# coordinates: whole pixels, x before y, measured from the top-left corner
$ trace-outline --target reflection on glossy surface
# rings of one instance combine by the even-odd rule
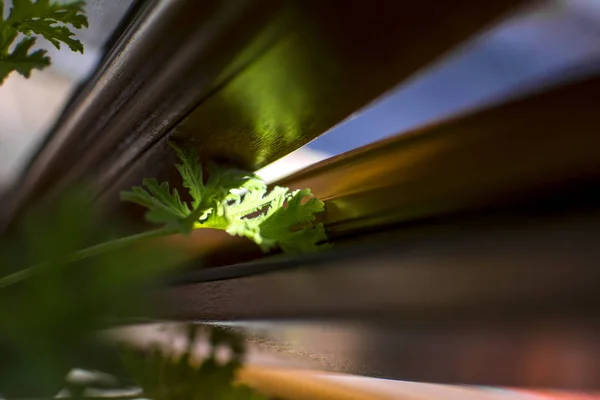
[[[467,210],[524,202],[559,193],[569,186],[596,179],[600,174],[600,161],[595,154],[600,142],[597,132],[600,128],[595,102],[600,85],[600,78],[592,78],[524,99],[512,102],[473,114],[421,128],[324,161],[277,183],[295,188],[310,187],[314,194],[326,202],[326,222],[334,232],[346,232],[379,224],[413,220]]]
[[[523,11],[503,21],[486,33],[469,40],[450,53],[446,58],[423,69],[399,85],[390,93],[358,113],[357,117],[345,121],[309,144],[310,148],[328,152],[332,155],[340,154],[400,132],[406,131],[469,109],[481,108],[505,98],[522,96],[529,90],[542,84],[566,81],[581,73],[596,73],[600,68],[600,62],[588,71],[569,70],[568,67],[600,57],[600,3],[596,0],[547,0],[531,3]]]
[[[346,340],[355,332],[349,324],[345,333],[317,322],[290,323],[286,325],[257,322],[213,323],[238,330],[248,335],[246,364],[239,373],[240,381],[258,389],[263,393],[286,400],[598,400],[600,396],[583,392],[556,390],[547,390],[543,391],[510,389],[506,388],[434,384],[395,380],[328,372],[318,367],[321,363],[343,348],[347,350],[351,348],[360,349],[361,343],[357,342],[353,343]],[[185,345],[186,331],[180,324],[151,324],[116,329],[110,332],[111,336],[131,343],[135,346],[147,347],[151,344],[157,344],[178,351]],[[324,345],[324,350],[317,354],[306,353],[301,360],[298,355],[289,357],[294,349],[299,349],[307,344],[307,334]],[[295,332],[298,340],[292,340],[291,336],[286,338],[283,350],[275,348],[269,340],[269,334],[277,337],[280,330]],[[193,353],[196,358],[204,358],[209,348],[208,343],[201,339],[196,341],[196,346]],[[261,331],[259,336],[267,339],[263,343],[256,335],[257,331]],[[310,326],[313,330],[312,335],[308,334]],[[327,349],[326,345],[332,346],[335,350]]]
[[[302,76],[309,73],[303,63],[302,51],[298,48],[294,51],[300,53],[300,57],[294,57],[291,46],[286,46],[285,42],[281,47],[281,51],[273,51],[266,56],[260,69],[255,69],[251,67],[248,72],[253,76],[247,79],[236,79],[225,89],[224,96],[232,99],[241,110],[241,114],[248,116],[252,124],[251,131],[256,137],[256,142],[260,144],[256,158],[257,164],[263,164],[273,156],[269,153],[269,149],[292,146],[301,140],[303,126],[314,117],[315,111],[311,109],[310,93],[305,83],[307,79]]]
[[[283,148],[297,147],[303,144],[302,134],[317,115],[311,105],[315,102],[310,96],[315,94],[308,88],[310,69],[303,63],[310,57],[292,43],[287,37],[261,58],[261,62],[251,65],[224,87],[217,96],[209,98],[203,105],[196,110],[190,120],[197,132],[212,138],[208,146],[200,146],[200,152],[206,154],[206,147],[210,149],[210,158],[223,158],[237,163],[261,165],[276,157],[276,153]],[[186,138],[181,132],[180,127],[173,138],[181,140]],[[232,113],[236,116],[235,125],[227,118],[225,113]],[[247,134],[244,140],[236,140],[240,130]]]
[[[272,322],[234,322],[223,325],[244,329],[252,343],[263,350],[310,362],[314,367],[332,371],[399,379],[459,384],[513,385],[534,388],[553,388],[557,399],[569,395],[559,390],[568,390],[597,392],[599,381],[597,357],[600,349],[594,338],[598,332],[597,325],[578,322],[541,323],[529,325],[523,321],[510,324],[468,324],[460,323],[439,324],[429,327],[397,322],[388,319],[359,322],[280,321]],[[548,400],[554,398],[547,389]],[[513,396],[519,393],[511,391]]]
[[[351,114],[467,36],[489,23],[520,2],[509,0],[497,1],[487,7],[474,7],[472,0],[461,0],[452,5],[444,3],[433,9],[424,3],[370,2],[367,7],[362,1],[349,2],[342,8],[333,3],[310,1],[298,3],[289,22],[289,29],[281,35],[273,46],[198,106],[175,130],[174,138],[197,148],[203,158],[223,159],[250,169],[260,168],[308,142]],[[396,19],[401,15],[409,15],[412,20],[426,20],[427,24],[404,25]]]

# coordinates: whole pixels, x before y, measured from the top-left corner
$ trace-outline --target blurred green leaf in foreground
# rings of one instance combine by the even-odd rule
[[[140,387],[144,397],[159,400],[262,400],[266,398],[250,388],[236,383],[236,374],[243,361],[244,343],[242,338],[230,332],[213,328],[210,337],[211,353],[200,365],[192,356],[197,328],[190,329],[188,349],[177,357],[157,347],[145,352],[99,340],[98,332],[119,324],[132,322],[132,317],[151,316],[148,299],[149,291],[167,274],[173,273],[173,268],[182,263],[179,255],[154,243],[142,242],[73,262],[72,253],[107,237],[106,225],[98,225],[84,193],[73,192],[54,202],[54,207],[40,207],[24,218],[17,232],[0,240],[0,276],[5,276],[36,265],[35,271],[24,279],[0,288],[0,396],[7,399],[28,398],[49,398],[66,389],[71,398],[84,398],[87,388],[65,382],[66,375],[75,369],[104,372],[115,378],[116,388]],[[230,356],[225,362],[217,357],[217,348],[228,349]]]
[[[85,1],[81,0],[66,2],[43,0],[12,0],[12,5],[6,19],[4,16],[4,0],[0,0],[0,86],[11,72],[15,71],[28,79],[33,69],[41,70],[49,66],[51,62],[46,50],[40,49],[30,52],[31,48],[36,44],[37,37],[43,37],[59,49],[62,43],[67,45],[72,51],[83,53],[84,49],[82,42],[74,38],[74,33],[70,28],[80,29],[88,26],[88,20],[84,12]]]
[[[95,222],[89,203],[81,193],[71,193],[55,203],[54,207],[37,209],[26,217],[15,234],[2,239],[0,243],[0,275],[4,276],[34,265],[39,266],[35,274],[20,282],[0,289],[0,395],[10,398],[56,394],[62,386],[67,372],[76,367],[99,369],[112,368],[120,363],[117,353],[106,351],[105,345],[93,340],[96,331],[107,327],[125,317],[138,315],[144,312],[146,289],[178,263],[178,255],[166,249],[141,245],[121,249],[74,263],[63,262],[73,252],[107,236]]]

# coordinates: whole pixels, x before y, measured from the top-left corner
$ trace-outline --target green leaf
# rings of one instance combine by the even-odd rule
[[[50,65],[50,59],[46,55],[46,51],[40,50],[27,54],[36,41],[33,37],[22,38],[17,44],[11,53],[10,48],[20,33],[27,36],[35,34],[43,37],[59,49],[62,42],[73,51],[83,53],[83,44],[78,40],[74,38],[75,33],[70,30],[69,25],[77,29],[88,27],[88,20],[83,12],[85,4],[83,0],[62,3],[52,2],[48,0],[13,0],[13,6],[6,20],[0,14],[0,84],[12,71],[16,71],[25,77],[29,77],[32,69],[42,69]],[[0,2],[0,10],[3,10],[4,3]]]
[[[205,193],[205,189],[203,183],[203,178],[202,169],[198,161],[197,153],[190,149],[183,150],[171,142],[170,145],[177,153],[183,164],[177,164],[176,166],[183,180],[183,184],[188,190],[193,200],[192,205],[192,209],[197,209],[200,205]]]
[[[181,201],[176,190],[171,195],[167,182],[160,185],[154,180],[144,180],[148,191],[136,186],[132,191],[120,194],[123,200],[135,202],[148,208],[147,219],[151,222],[164,224],[185,234],[192,229],[210,228],[224,230],[232,235],[245,237],[255,242],[265,252],[278,248],[286,252],[299,252],[314,251],[323,247],[318,244],[327,238],[323,224],[315,223],[316,215],[324,210],[324,204],[312,196],[310,190],[306,189],[290,193],[288,189],[283,187],[275,187],[270,190],[264,181],[252,173],[234,168],[225,168],[212,164],[207,164],[208,180],[204,184],[202,169],[195,152],[172,145],[182,162],[176,166],[192,198],[191,207]]]
[[[276,209],[283,206],[288,189],[280,187],[275,187],[271,192],[267,193],[267,186],[265,182],[259,180],[262,184],[254,183],[255,187],[241,195],[237,195],[224,202],[217,205],[206,221],[201,222],[202,226],[226,230],[231,235],[243,236],[252,240],[260,246],[263,250],[267,251],[277,246],[276,245],[266,246],[264,244],[263,232],[261,230],[261,222]]]
[[[147,289],[173,271],[181,256],[155,245],[130,247],[66,265],[62,263],[73,252],[92,242],[107,237],[106,226],[98,225],[94,219],[88,196],[77,193],[70,193],[61,198],[56,205],[31,211],[28,217],[21,222],[18,234],[0,238],[0,275],[21,270],[41,262],[43,266],[25,280],[0,289],[0,391],[5,398],[49,398],[57,393],[64,384],[65,374],[74,367],[120,372],[120,362],[115,351],[110,354],[107,347],[93,339],[97,330],[110,327],[108,317],[112,318],[148,315],[149,308],[146,302]]]
[[[12,71],[16,71],[26,78],[29,78],[32,70],[35,69],[41,70],[50,65],[50,58],[46,56],[46,50],[38,50],[28,55],[30,48],[35,44],[36,38],[24,38],[21,42],[20,41],[12,52],[0,57],[0,84]]]
[[[263,247],[269,248],[274,246],[278,246],[284,251],[288,253],[298,253],[315,251],[323,246],[318,244],[326,239],[326,233],[322,223],[315,224],[316,215],[324,211],[324,203],[318,199],[313,197],[310,189],[302,189],[287,195],[287,206],[272,207],[272,212],[268,214],[267,218],[261,222],[261,231],[264,238]],[[307,202],[303,203],[304,198],[309,198]]]
[[[40,21],[44,21],[59,26],[58,24],[68,24],[77,29],[88,27],[88,20],[84,13],[85,1],[83,0],[64,2],[59,2],[47,0],[13,0],[13,6],[6,22],[16,27],[22,24],[33,23]]]
[[[149,209],[145,216],[149,222],[160,224],[164,224],[167,228],[171,228],[183,233],[189,233],[193,227],[193,222],[186,223],[186,217],[191,214],[188,206],[182,202],[176,189],[171,192],[167,181],[159,185],[156,179],[143,179],[143,185],[147,188],[137,187],[133,187],[131,191],[127,191],[121,192],[120,196],[122,200],[136,203],[144,206]]]
[[[205,203],[207,206],[214,207],[223,204],[228,201],[239,199],[242,192],[261,190],[266,187],[266,183],[252,173],[234,168],[224,168],[210,162],[207,166],[209,174],[209,178],[206,185],[207,199]]]
[[[292,193],[286,188],[276,186],[268,193],[266,184],[259,188],[248,192],[235,201],[218,205],[214,213],[202,224],[208,227],[224,229],[232,235],[243,236],[252,240],[260,246],[263,251],[267,252],[276,248],[280,248],[287,253],[294,253],[311,252],[324,248],[320,243],[326,239],[326,233],[322,224],[314,223],[317,214],[324,211],[324,203],[313,197],[309,189],[298,190]],[[303,205],[302,201],[308,196],[309,200]]]
[[[58,49],[60,49],[61,42],[67,45],[72,51],[76,52],[83,53],[83,45],[80,41],[73,38],[74,33],[64,26],[54,26],[55,22],[46,20],[34,20],[21,23],[19,27],[21,31],[31,34],[31,32],[41,35]]]

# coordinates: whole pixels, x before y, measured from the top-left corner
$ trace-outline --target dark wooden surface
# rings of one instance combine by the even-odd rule
[[[558,202],[573,201],[568,207],[576,207],[589,196],[580,194],[581,189],[600,187],[600,120],[597,116],[597,103],[600,90],[600,78],[592,77],[536,93],[484,110],[454,117],[329,159],[312,166],[276,183],[293,188],[310,188],[314,194],[326,202],[326,211],[322,218],[333,240],[400,223],[415,224],[422,220],[468,214],[484,214],[503,208],[531,204],[531,211],[542,206],[540,202],[554,198],[562,198]],[[179,241],[193,253],[202,255],[209,265],[224,265],[261,256],[256,247],[238,239],[202,231]]]
[[[570,214],[533,215],[528,218],[498,218],[487,223],[455,225],[446,230],[403,227],[394,232],[373,234],[370,242],[357,242],[330,252],[293,258],[277,257],[257,262],[197,271],[177,278],[177,285],[163,291],[156,299],[164,318],[192,321],[224,321],[243,330],[257,343],[274,352],[317,363],[319,368],[342,372],[406,380],[444,383],[596,390],[600,389],[600,347],[597,339],[600,326],[600,280],[598,234],[600,213],[578,211]]]
[[[352,374],[409,381],[463,385],[511,387],[552,390],[570,390],[598,394],[600,377],[599,370],[600,343],[597,339],[600,329],[598,322],[587,319],[570,318],[559,320],[542,320],[516,321],[509,325],[499,325],[490,320],[487,324],[440,323],[433,325],[407,324],[403,322],[378,319],[355,321],[330,321],[316,320],[253,322],[226,324],[245,333],[250,339],[250,343],[268,354],[274,354],[282,358],[310,364],[312,368]]]
[[[305,144],[443,54],[519,4],[519,0],[498,0],[483,7],[475,0],[458,0],[432,5],[422,2],[381,0],[373,1],[290,1],[267,0],[255,1],[231,0],[224,2],[181,1],[151,8],[137,19],[90,82],[71,106],[71,111],[55,129],[51,138],[30,166],[13,198],[13,205],[20,206],[44,193],[84,178],[100,191],[110,191],[109,196],[145,176],[170,176],[171,159],[163,138],[169,135],[199,150],[204,159],[226,160],[250,168],[258,168]]]
[[[426,321],[460,317],[480,319],[551,313],[575,315],[580,311],[586,315],[600,316],[596,304],[590,301],[600,296],[600,250],[598,246],[600,214],[596,211],[579,211],[568,214],[564,212],[532,216],[528,218],[501,216],[484,224],[479,220],[440,229],[433,224],[427,227],[420,225],[371,234],[369,240],[365,239],[324,252],[292,257],[276,256],[263,260],[218,268],[201,270],[180,276],[166,292],[168,306],[165,310],[167,316],[186,319],[242,320],[246,319],[325,318],[367,317],[379,314],[408,321],[416,319]]]
[[[415,220],[457,212],[532,201],[568,191],[581,184],[597,184],[600,177],[600,122],[597,105],[600,98],[600,78],[592,78],[568,84],[482,111],[438,122],[321,162],[277,183],[295,188],[309,187],[315,195],[326,202],[327,210],[325,220],[332,233],[344,233],[370,226]]]
[[[301,146],[325,131],[429,63],[442,57],[445,52],[505,13],[517,1],[501,1],[484,8],[475,6],[471,0],[440,4],[433,9],[424,3],[383,1],[370,2],[354,1],[344,3],[308,1],[291,10],[293,20],[273,45],[252,63],[207,98],[173,129],[172,139],[197,149],[202,159],[213,159],[230,162],[251,169],[259,168]],[[165,170],[171,159],[170,151],[164,141],[160,141],[132,165],[127,175],[115,181],[103,171],[111,186],[104,196],[113,197],[116,191],[138,181],[144,176],[174,176]],[[398,17],[423,22],[419,24],[398,24]]]

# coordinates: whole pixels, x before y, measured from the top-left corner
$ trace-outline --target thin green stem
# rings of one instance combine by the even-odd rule
[[[112,251],[152,238],[170,235],[177,232],[171,229],[162,228],[113,240],[95,245],[75,252],[68,256],[64,261],[65,264],[71,263],[95,256]],[[12,274],[0,278],[0,289],[11,285],[30,277],[47,264],[39,264],[28,268],[20,270]]]
[[[137,234],[124,237],[95,245],[78,251],[70,255],[67,261],[68,263],[77,261],[112,251],[140,242],[147,239],[164,236],[176,233],[176,231],[171,229],[162,228],[148,231]]]

